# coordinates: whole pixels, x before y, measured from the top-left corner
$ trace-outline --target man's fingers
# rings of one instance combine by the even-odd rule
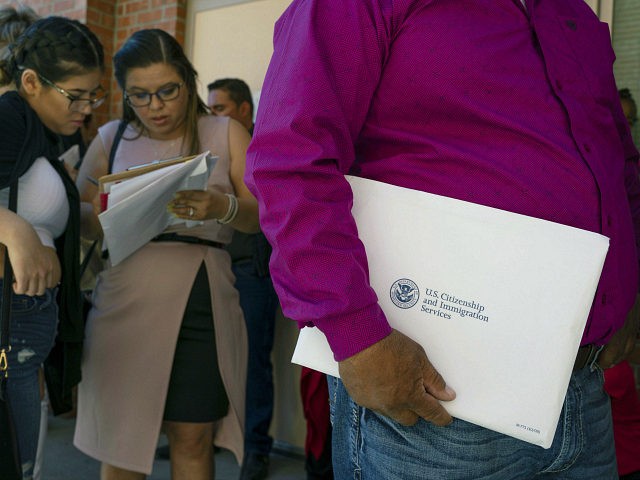
[[[418,392],[417,403],[413,408],[414,412],[424,419],[438,426],[444,426],[450,424],[453,420],[445,408],[439,401],[452,401],[455,397],[455,392],[448,386],[443,378],[428,360],[423,368],[423,384]]]
[[[394,411],[384,412],[376,412],[389,417],[395,421],[405,426],[413,426],[417,422],[420,417],[417,413],[407,409]]]
[[[454,420],[441,403],[425,391],[422,401],[413,407],[414,412],[425,420],[439,426],[445,426],[450,424]]]
[[[455,392],[449,387],[447,385],[444,379],[433,366],[429,363],[423,371],[424,387],[427,393],[439,400],[450,401],[455,398]]]
[[[391,418],[404,426],[412,426],[421,418],[438,426],[445,426],[450,424],[453,420],[442,404],[435,398],[425,391],[424,387],[420,387],[421,391],[417,392],[413,400],[407,408],[386,410],[378,412]]]

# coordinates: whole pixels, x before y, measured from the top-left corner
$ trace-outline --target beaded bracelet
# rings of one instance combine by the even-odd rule
[[[221,218],[216,220],[219,224],[227,224],[233,221],[236,217],[239,209],[238,206],[238,201],[235,195],[227,193],[226,195],[229,200],[229,204],[228,209],[225,215]]]

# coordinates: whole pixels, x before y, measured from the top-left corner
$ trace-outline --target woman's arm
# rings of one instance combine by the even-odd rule
[[[60,282],[61,274],[61,267],[55,249],[51,247],[43,245],[32,226],[26,220],[4,207],[0,207],[0,242],[6,246],[14,273],[14,293],[33,296],[44,294],[46,288],[53,288]],[[7,261],[3,250],[2,260]]]
[[[244,177],[246,165],[246,154],[251,138],[248,132],[241,124],[230,118],[229,123],[230,174],[230,178],[237,196],[239,209],[236,218],[231,224],[234,228],[247,233],[256,233],[260,231],[260,227],[258,219],[258,206],[257,201],[244,182]],[[223,215],[228,211],[225,208]],[[228,199],[226,205],[228,209]]]
[[[81,205],[81,235],[88,239],[102,238],[102,229],[97,216],[100,211],[100,203],[98,186],[94,183],[101,177],[108,173],[108,161],[102,141],[98,134],[91,143],[85,155],[77,177],[76,183],[80,193]]]

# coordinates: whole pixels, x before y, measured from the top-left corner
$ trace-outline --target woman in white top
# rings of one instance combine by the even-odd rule
[[[23,478],[32,478],[40,420],[40,404],[37,371],[53,346],[57,324],[59,338],[79,342],[82,338],[82,321],[78,279],[79,257],[79,197],[73,183],[57,158],[60,153],[61,135],[70,135],[76,132],[92,109],[101,104],[105,96],[100,81],[103,71],[103,49],[96,36],[85,26],[77,21],[59,17],[49,17],[33,23],[12,45],[11,54],[0,62],[1,77],[12,80],[17,90],[5,93],[0,100],[0,241],[6,248],[0,249],[0,282],[3,288],[12,290],[10,325],[7,389],[16,425],[19,454]],[[17,214],[13,210],[15,197],[10,196],[11,189],[17,193]],[[0,432],[4,439],[7,432]]]

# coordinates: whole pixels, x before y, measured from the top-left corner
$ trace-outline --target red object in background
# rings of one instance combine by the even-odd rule
[[[305,442],[305,469],[307,473],[307,479],[318,480],[333,480],[333,473],[331,459],[331,429],[329,405],[329,395],[326,374],[302,366],[300,381],[300,389],[305,420],[307,428]]]
[[[628,362],[624,361],[617,365],[604,371],[605,381],[605,391],[609,394],[611,401],[615,444],[619,475],[627,475],[631,473],[640,471],[640,399],[635,384],[635,379],[632,368]]]
[[[108,196],[110,194],[106,193],[102,192],[101,194],[100,192],[100,211],[103,212],[107,210]]]

